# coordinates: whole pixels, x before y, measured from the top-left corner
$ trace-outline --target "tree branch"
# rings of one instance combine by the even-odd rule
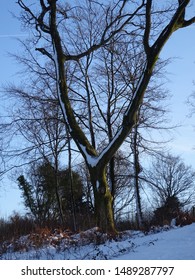
[[[149,38],[150,34],[151,24],[151,10],[152,0],[148,0],[146,4],[146,23],[144,35],[143,42],[146,55],[149,56],[150,54]]]
[[[152,52],[155,57],[158,53],[159,53],[166,42],[172,34],[174,32],[178,29],[181,28],[186,27],[194,23],[195,21],[195,17],[187,21],[184,20],[185,10],[190,1],[191,0],[178,0],[179,4],[179,5],[169,24],[165,27],[152,47]]]
[[[36,48],[35,50],[40,52],[44,55],[45,55],[51,59],[53,61],[54,61],[53,57],[48,51],[47,52],[45,48]]]
[[[93,52],[104,46],[117,34],[131,21],[144,6],[144,1],[142,1],[142,4],[131,14],[122,15],[122,10],[124,9],[125,5],[127,2],[127,0],[122,2],[124,3],[123,4],[119,12],[118,16],[117,16],[108,24],[104,30],[100,40],[98,44],[95,44],[93,45],[85,51],[77,55],[64,55],[64,59],[67,61],[70,60],[74,60],[78,61],[80,59],[89,55]],[[118,28],[113,31],[112,30],[106,39],[106,36],[108,32],[115,24],[119,26]],[[124,19],[125,16],[127,18],[123,21],[125,22],[120,23],[120,21]]]
[[[184,21],[181,27],[184,28],[189,26],[194,23],[195,23],[195,17],[194,17],[189,20],[184,20]]]
[[[153,45],[151,49],[150,54],[147,58],[146,64],[136,89],[135,96],[132,102],[124,115],[122,126],[117,133],[113,139],[103,151],[99,158],[101,163],[99,164],[104,164],[109,161],[124,141],[129,134],[135,124],[135,120],[138,109],[142,102],[144,95],[146,89],[149,83],[155,65],[159,55],[163,47],[168,39],[172,34],[176,30],[183,27],[180,23],[181,16],[186,7],[190,0],[183,0],[182,4],[179,6],[170,22],[164,29],[159,36]],[[147,5],[148,12],[148,16],[146,16],[147,23],[146,26],[148,30],[144,36],[148,41],[149,21],[149,11],[151,3],[151,0],[148,0]],[[190,22],[192,23],[195,21],[191,20]]]
[[[95,150],[88,140],[86,136],[80,127],[76,120],[74,112],[72,108],[68,94],[68,87],[67,87],[65,71],[64,66],[64,55],[61,40],[59,33],[57,29],[56,18],[56,1],[49,0],[51,9],[50,14],[50,28],[51,36],[53,44],[54,52],[54,59],[55,63],[57,80],[58,96],[59,101],[68,129],[78,148],[83,156],[87,160],[87,156],[96,156],[97,154]]]

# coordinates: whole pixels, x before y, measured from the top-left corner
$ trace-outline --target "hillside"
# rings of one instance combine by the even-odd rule
[[[20,237],[20,238],[11,242],[5,242],[0,245],[0,259],[5,260],[38,260],[36,259],[45,260],[95,260],[141,260],[195,260],[195,223],[184,227],[172,227],[154,228],[149,232],[147,234],[139,231],[127,231],[123,232],[115,240],[111,239],[106,235],[101,233],[95,228],[76,234],[72,234],[69,232],[58,232],[58,231],[51,233],[32,234]]]

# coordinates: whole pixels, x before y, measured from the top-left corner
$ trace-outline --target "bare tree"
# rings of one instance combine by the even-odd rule
[[[158,202],[158,206],[164,205],[166,201],[170,198],[174,197],[178,199],[182,206],[189,205],[192,201],[194,193],[195,187],[195,172],[191,166],[186,166],[182,160],[179,156],[174,156],[170,154],[161,154],[153,163],[145,178],[146,182],[151,186],[154,196],[156,202]]]
[[[29,64],[29,62],[33,57],[27,45],[25,45],[28,55],[22,57],[18,56],[14,58],[25,66],[25,73],[29,73],[28,79],[33,86],[29,92],[28,87],[28,82],[23,82],[21,86],[10,85],[6,86],[5,90],[8,100],[14,100],[16,106],[8,108],[9,120],[7,123],[1,124],[1,132],[4,136],[4,143],[9,141],[9,147],[3,149],[3,157],[6,162],[7,160],[6,169],[9,170],[9,159],[11,156],[13,166],[17,167],[17,161],[23,159],[20,165],[27,165],[39,160],[43,160],[49,164],[52,163],[55,171],[55,182],[54,186],[57,205],[60,214],[61,222],[64,223],[61,199],[59,195],[59,182],[60,159],[66,148],[69,139],[67,137],[63,117],[56,96],[56,91],[53,85],[53,73],[49,69],[49,64],[47,71],[35,62],[35,65]],[[20,142],[19,147],[13,148],[13,142],[15,142],[15,135],[20,136]],[[39,95],[44,92],[43,96]]]
[[[137,54],[138,48],[134,48],[130,51],[132,44],[136,44],[133,39],[131,43],[120,38],[120,42],[114,41],[102,48],[96,56],[96,64],[92,74],[90,70],[90,65],[80,65],[82,72],[88,74],[83,76],[83,85],[90,100],[90,104],[87,109],[93,117],[93,121],[90,125],[90,131],[91,139],[96,139],[95,143],[97,147],[111,142],[116,132],[120,128],[121,118],[121,112],[126,110],[128,101],[132,97],[135,90],[140,70],[142,67],[142,60],[144,60],[144,52],[140,49],[139,55]],[[155,142],[151,140],[147,139],[146,133],[150,135],[153,130],[168,130],[168,126],[165,126],[166,121],[164,116],[167,112],[165,101],[168,97],[167,93],[164,89],[164,84],[162,83],[163,69],[169,61],[159,61],[153,75],[153,79],[144,96],[143,102],[138,111],[136,122],[134,128],[125,142],[130,143],[130,150],[128,144],[124,144],[121,148],[120,157],[120,161],[124,166],[123,172],[126,179],[123,183],[127,186],[134,185],[137,210],[137,223],[141,228],[142,220],[139,174],[141,170],[139,155],[141,153],[154,153],[154,150],[160,150],[160,142]],[[108,181],[111,193],[113,197],[113,206],[115,206],[114,202],[115,198],[120,199],[117,195],[118,193],[117,189],[121,188],[120,195],[122,195],[122,189],[128,198],[127,192],[118,185],[118,174],[117,170],[118,166],[118,156],[114,155],[109,162],[107,172]],[[120,208],[121,210],[126,207],[126,201]],[[106,105],[101,107],[101,99]],[[121,155],[124,155],[124,161],[121,161]],[[133,63],[129,63],[133,56]],[[131,167],[127,169],[127,162]],[[161,81],[159,81],[158,76],[161,76]],[[96,79],[94,79],[93,75],[96,75]],[[134,183],[131,182],[134,177]],[[81,83],[81,78],[78,82]],[[98,140],[97,133],[100,139]],[[134,166],[134,172],[132,167]]]
[[[35,6],[26,4],[26,1],[18,0],[17,2],[23,10],[23,21],[37,32],[37,50],[50,59],[54,63],[56,71],[56,79],[58,91],[58,97],[65,121],[72,138],[73,138],[88,167],[94,192],[97,223],[104,230],[116,233],[114,222],[112,207],[112,196],[106,178],[106,166],[125,140],[136,123],[137,112],[143,100],[144,95],[149,83],[155,66],[162,48],[173,33],[180,28],[186,27],[195,22],[195,17],[188,20],[184,18],[186,8],[190,1],[188,0],[180,1],[171,10],[168,5],[166,9],[160,5],[154,4],[152,0],[129,3],[129,1],[120,1],[107,5],[97,1],[87,1],[88,13],[88,18],[91,14],[91,33],[85,32],[87,22],[78,17],[82,14],[86,14],[86,5],[79,6],[79,3],[62,7],[60,1],[52,0],[45,1],[41,0]],[[122,113],[122,120],[119,128],[111,142],[99,152],[89,140],[86,136],[80,125],[72,103],[69,96],[69,91],[66,68],[69,63],[75,64],[88,56],[107,44],[113,39],[120,40],[120,35],[125,33],[129,37],[136,36],[138,41],[142,43],[142,47],[145,52],[145,57],[135,91],[132,97],[128,102],[127,110]],[[76,50],[71,43],[74,37],[83,36],[83,44],[77,46]],[[71,16],[71,11],[78,12],[77,20]],[[101,20],[103,22],[101,30],[97,24]],[[98,13],[94,14],[94,6],[98,7]],[[92,40],[87,39],[95,34]],[[40,47],[40,43],[44,44]]]

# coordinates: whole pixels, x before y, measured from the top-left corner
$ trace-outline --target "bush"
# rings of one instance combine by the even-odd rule
[[[194,217],[187,212],[180,212],[177,218],[176,219],[176,225],[179,226],[183,226],[193,224],[191,223],[195,222],[195,217]]]
[[[152,220],[152,224],[155,225],[159,225],[161,226],[166,225],[170,225],[172,219],[176,219],[181,211],[181,205],[177,197],[171,196],[172,197],[168,197],[163,205],[155,210],[154,213],[153,219]]]
[[[15,213],[7,220],[1,219],[0,222],[0,242],[2,242],[6,240],[9,240],[17,238],[23,235],[24,235],[28,234],[34,230],[35,230],[35,223],[32,219],[25,216],[25,217],[20,216],[19,214]]]

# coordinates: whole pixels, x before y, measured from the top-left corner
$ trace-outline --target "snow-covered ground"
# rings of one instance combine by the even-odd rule
[[[0,259],[5,260],[11,259],[24,260],[52,260],[50,259],[59,260],[138,260],[195,260],[195,223],[184,227],[175,227],[171,228],[155,229],[155,232],[151,232],[147,234],[137,231],[128,231],[123,233],[121,237],[114,240],[107,240],[106,236],[99,233],[94,229],[88,230],[88,231],[66,237],[62,233],[53,235],[49,239],[47,244],[38,248],[33,247],[32,236],[29,242],[29,236],[21,237],[14,245],[10,243],[7,247],[7,252],[0,255]],[[20,253],[16,251],[16,245],[21,249]],[[94,245],[91,240],[96,241]]]

